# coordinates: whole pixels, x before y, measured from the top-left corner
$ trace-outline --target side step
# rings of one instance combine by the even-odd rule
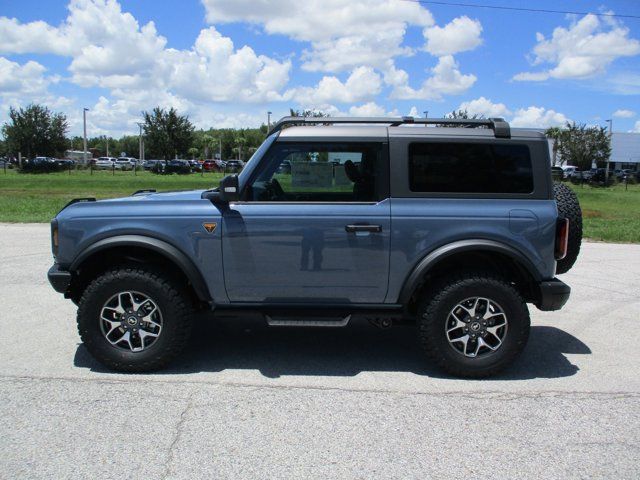
[[[351,319],[351,315],[347,315],[347,316],[338,320],[334,318],[327,318],[317,317],[313,319],[295,319],[279,317],[278,319],[265,314],[265,318],[269,326],[282,327],[331,327],[335,328],[340,327],[346,327]]]

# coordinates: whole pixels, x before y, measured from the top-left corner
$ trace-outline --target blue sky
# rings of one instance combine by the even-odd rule
[[[504,116],[515,126],[545,127],[571,121],[605,125],[605,119],[613,118],[615,131],[640,131],[640,19],[522,12],[422,3],[409,0],[193,0],[171,1],[138,0],[4,1],[0,1],[0,123],[6,121],[8,108],[38,101],[68,115],[74,135],[80,133],[82,107],[88,107],[88,135],[135,133],[141,110],[171,106],[188,115],[198,127],[256,126],[265,121],[268,110],[276,117],[286,115],[290,107],[322,110],[333,115],[419,115],[440,116],[458,107],[491,116]],[[511,2],[504,0],[466,0],[469,4],[497,5],[640,16],[640,3],[633,0],[601,2],[582,0]]]

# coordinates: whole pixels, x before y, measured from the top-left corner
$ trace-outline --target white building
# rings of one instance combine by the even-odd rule
[[[625,169],[640,170],[640,133],[612,133],[611,146],[610,168],[615,169]]]

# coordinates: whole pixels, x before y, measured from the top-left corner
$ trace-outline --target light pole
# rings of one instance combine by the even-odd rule
[[[609,160],[608,158],[606,163],[605,180],[605,187],[608,183],[609,171]],[[611,144],[612,136],[612,119],[607,119],[606,121],[609,125],[609,136],[610,142]]]
[[[140,162],[144,161],[144,147],[142,133],[142,129],[144,124],[139,122],[136,122],[139,127],[139,160]]]
[[[424,111],[424,118],[428,118],[428,112],[429,114],[428,110],[426,111]]]
[[[270,120],[272,113],[273,112],[269,111],[267,112],[268,118],[267,128],[268,126],[267,134],[270,130]]]
[[[89,109],[85,107],[84,109],[83,107],[83,162],[85,166],[87,163],[87,140],[86,119],[86,113]]]

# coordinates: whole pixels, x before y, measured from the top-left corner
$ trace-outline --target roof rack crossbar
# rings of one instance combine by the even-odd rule
[[[416,118],[408,116],[399,117],[290,117],[284,117],[275,123],[269,132],[269,134],[282,130],[286,125],[316,124],[383,124],[394,127],[409,124],[432,125],[445,125],[458,126],[464,128],[468,128],[487,127],[493,130],[496,138],[510,138],[510,125],[502,118],[474,119],[427,118]]]

